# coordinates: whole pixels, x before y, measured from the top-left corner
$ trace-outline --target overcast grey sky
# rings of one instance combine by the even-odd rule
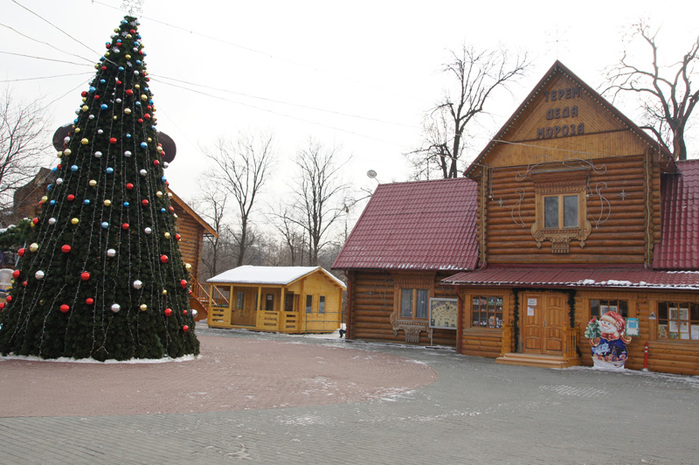
[[[479,119],[469,158],[473,158],[516,108],[557,58],[595,89],[602,83],[603,69],[618,60],[623,46],[623,35],[638,18],[649,18],[654,26],[662,26],[659,40],[662,56],[677,61],[699,34],[699,6],[693,2],[621,2],[599,1],[575,2],[477,2],[433,0],[429,2],[367,1],[240,1],[200,0],[196,2],[145,0],[142,13],[138,15],[160,130],[169,134],[178,143],[178,155],[166,173],[174,190],[186,200],[194,198],[205,163],[200,148],[223,135],[234,137],[237,131],[269,130],[275,134],[281,167],[275,179],[280,186],[289,178],[288,162],[310,136],[328,146],[336,145],[352,159],[345,174],[358,187],[376,185],[364,175],[372,168],[381,182],[408,180],[409,168],[402,154],[419,145],[422,115],[439,99],[447,82],[439,68],[461,44],[472,44],[478,48],[508,48],[514,53],[528,53],[533,64],[524,80],[492,99],[488,115]],[[27,100],[42,98],[54,128],[71,121],[81,102],[80,94],[94,75],[94,67],[124,13],[120,0],[0,0],[0,85],[10,85],[17,97]],[[625,114],[635,120],[634,108],[618,105]],[[699,153],[690,148],[690,158]]]

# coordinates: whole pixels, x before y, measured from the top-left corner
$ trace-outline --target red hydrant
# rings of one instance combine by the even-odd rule
[[[648,351],[649,349],[648,342],[645,342],[644,351],[644,363],[642,371],[648,371]]]

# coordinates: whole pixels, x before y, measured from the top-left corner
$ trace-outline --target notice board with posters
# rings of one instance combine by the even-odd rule
[[[435,329],[442,329],[457,330],[457,318],[458,308],[457,299],[431,298],[429,308],[429,327]]]

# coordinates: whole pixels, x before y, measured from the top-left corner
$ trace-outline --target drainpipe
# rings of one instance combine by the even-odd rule
[[[355,273],[351,272],[344,271],[343,273],[347,279],[347,301],[346,328],[345,339],[353,339],[353,329],[351,325],[352,301],[352,278]]]
[[[463,338],[463,300],[460,292],[463,287],[456,285],[457,303],[457,314],[456,351],[458,354],[462,354]]]

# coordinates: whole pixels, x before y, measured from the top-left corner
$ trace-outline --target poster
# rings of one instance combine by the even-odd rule
[[[429,313],[430,311],[429,319],[430,323],[428,327],[432,328],[457,330],[457,316],[458,310],[457,299],[449,299],[431,298],[430,300]]]
[[[628,336],[640,336],[639,319],[637,318],[626,318],[626,329],[625,334]]]

